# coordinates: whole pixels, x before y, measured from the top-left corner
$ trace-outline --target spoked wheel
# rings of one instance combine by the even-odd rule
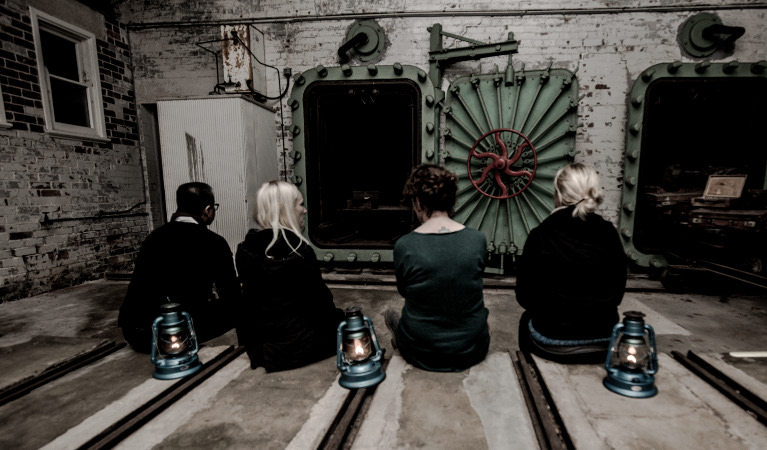
[[[467,164],[467,172],[470,180],[474,187],[485,196],[496,199],[506,199],[514,197],[529,187],[534,178],[537,167],[537,160],[534,146],[526,136],[515,130],[503,128],[490,131],[486,133],[475,142],[469,153]],[[476,167],[483,166],[480,177],[475,177]]]

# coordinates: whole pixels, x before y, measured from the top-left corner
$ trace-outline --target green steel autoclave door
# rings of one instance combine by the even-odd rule
[[[519,72],[510,77],[502,73],[474,75],[460,78],[453,81],[446,96],[444,112],[445,166],[459,176],[459,187],[454,219],[470,227],[480,230],[486,235],[490,257],[489,266],[503,270],[504,260],[520,255],[529,232],[546,218],[553,208],[553,179],[558,169],[572,162],[575,153],[575,135],[577,124],[578,84],[574,74],[566,69],[550,69]]]

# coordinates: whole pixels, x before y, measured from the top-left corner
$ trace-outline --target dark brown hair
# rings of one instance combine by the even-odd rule
[[[414,205],[417,199],[429,218],[433,211],[447,211],[451,217],[456,200],[457,184],[457,176],[453,173],[441,166],[427,164],[423,164],[415,168],[404,185],[403,194],[403,203],[410,202]]]

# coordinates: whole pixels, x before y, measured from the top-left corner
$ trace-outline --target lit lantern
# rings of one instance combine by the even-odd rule
[[[385,374],[382,368],[382,354],[372,322],[368,317],[363,316],[359,307],[350,307],[345,310],[346,320],[340,323],[337,330],[337,367],[341,373],[339,384],[347,389],[355,389],[371,387],[384,380]]]
[[[622,323],[616,324],[613,330],[609,348],[605,363],[607,374],[603,381],[604,386],[611,391],[626,396],[636,398],[644,398],[654,396],[659,391],[654,383],[654,377],[658,369],[657,354],[654,330],[643,321],[644,314],[637,311],[626,311]]]
[[[175,303],[168,303],[161,306],[161,315],[155,319],[152,326],[153,338],[153,343],[151,351],[151,359],[155,366],[154,378],[166,380],[180,378],[197,372],[202,366],[197,354],[199,349],[190,314],[180,310],[182,305]]]

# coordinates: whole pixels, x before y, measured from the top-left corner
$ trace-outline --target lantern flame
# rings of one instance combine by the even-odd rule
[[[355,354],[360,355],[362,355],[364,352],[364,350],[361,345],[360,347],[359,345],[355,347]]]
[[[637,360],[635,356],[631,355],[630,354],[627,358],[627,360],[628,362],[636,364]]]

